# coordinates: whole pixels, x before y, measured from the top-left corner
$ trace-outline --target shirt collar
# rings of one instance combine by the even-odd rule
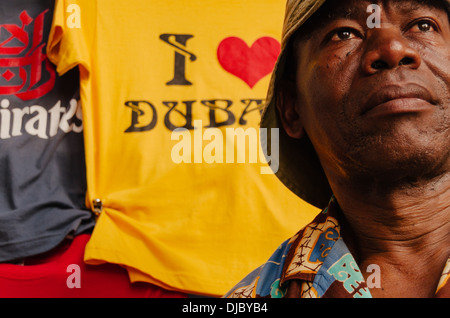
[[[290,280],[295,279],[312,282],[335,243],[340,237],[340,228],[336,216],[337,203],[333,195],[328,205],[313,221],[305,227],[290,240],[292,244],[290,248],[285,262],[281,279],[281,285]]]

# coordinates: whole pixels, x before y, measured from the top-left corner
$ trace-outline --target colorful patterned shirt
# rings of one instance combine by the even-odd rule
[[[333,196],[326,208],[308,225],[298,232],[295,236],[281,244],[267,262],[252,272],[223,297],[230,298],[259,298],[263,297],[276,298],[288,297],[309,298],[342,297],[351,298],[372,298],[368,285],[377,283],[376,279],[366,282],[355,260],[340,234],[338,219],[341,210]],[[448,283],[450,275],[450,256],[445,266],[435,294],[435,298],[450,297],[450,287]],[[376,267],[366,269],[376,274]]]

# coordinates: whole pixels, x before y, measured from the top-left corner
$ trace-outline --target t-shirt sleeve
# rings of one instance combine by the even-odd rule
[[[90,63],[89,50],[87,49],[93,45],[93,34],[95,34],[95,5],[96,1],[88,0],[56,0],[53,19],[48,41],[47,50],[47,55],[50,61],[56,65],[56,70],[60,76],[78,65],[88,72]]]

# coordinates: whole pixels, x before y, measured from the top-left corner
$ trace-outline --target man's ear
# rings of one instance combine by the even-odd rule
[[[299,139],[303,137],[305,133],[297,105],[298,101],[296,90],[295,82],[289,79],[285,79],[281,81],[278,91],[277,102],[276,103],[280,119],[284,129],[289,136],[293,138]]]

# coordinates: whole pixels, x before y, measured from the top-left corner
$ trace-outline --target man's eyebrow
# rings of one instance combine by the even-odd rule
[[[330,21],[340,19],[363,20],[367,19],[367,15],[366,8],[365,6],[363,10],[361,7],[355,7],[349,8],[351,7],[343,8],[338,6],[331,9],[333,10],[328,10],[327,14],[322,17],[322,22],[324,18],[325,19]]]
[[[445,11],[445,8],[440,1],[430,0],[413,0],[409,1],[399,1],[397,7],[400,13],[405,14],[420,10],[421,8],[426,7],[430,9],[444,9]]]
[[[311,18],[307,20],[305,24],[300,27],[296,32],[296,42],[309,39],[317,32],[329,24],[329,23],[339,19],[352,19],[361,21],[365,21],[367,18],[367,13],[365,8],[357,7],[352,7],[344,6],[340,5],[338,1],[332,1],[330,0],[323,5],[319,9]]]

